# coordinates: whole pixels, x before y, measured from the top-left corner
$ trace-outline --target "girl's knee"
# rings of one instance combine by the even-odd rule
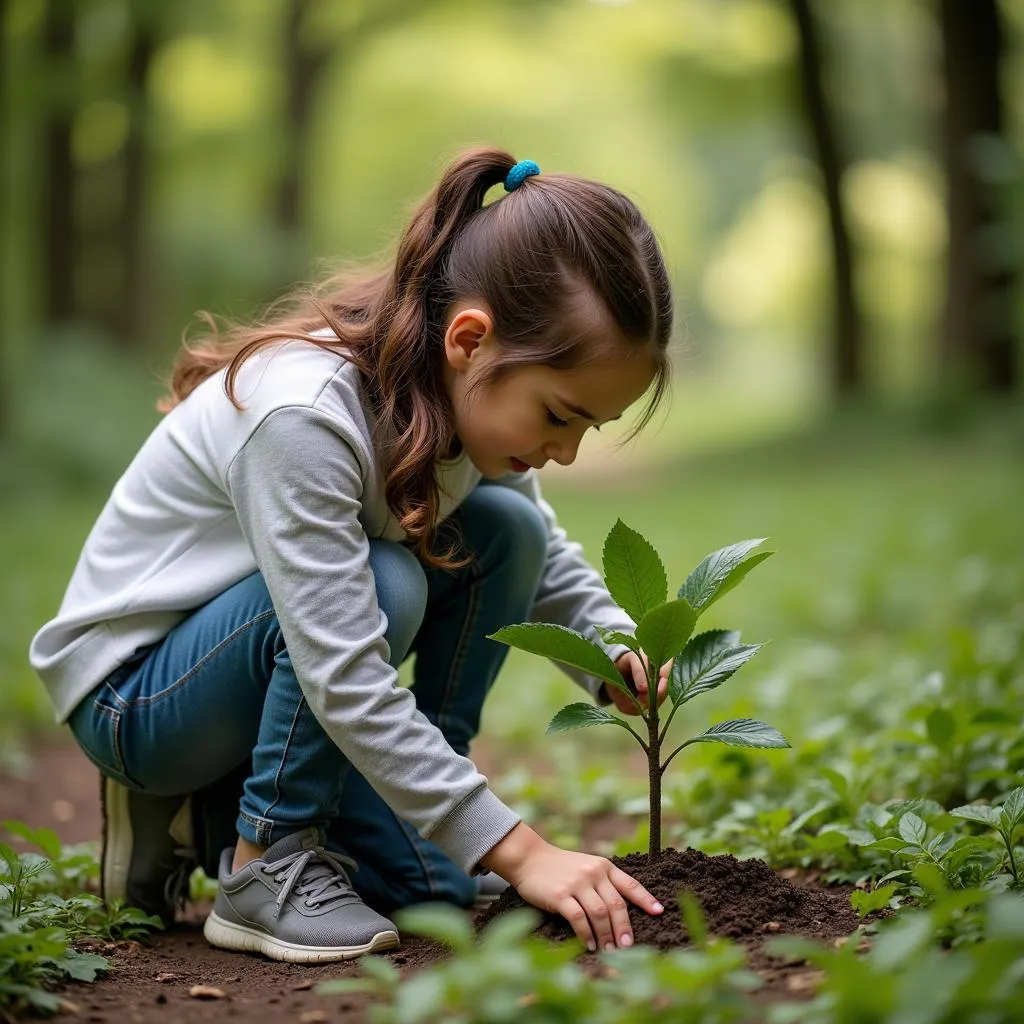
[[[477,537],[490,544],[499,546],[525,568],[529,566],[540,572],[546,560],[549,537],[548,526],[538,506],[526,496],[508,487],[487,485],[477,487],[462,505],[464,532],[468,526]]]
[[[428,588],[423,567],[411,550],[395,542],[383,540],[371,540],[369,562],[374,576],[378,602],[388,621],[386,637],[392,653],[391,664],[396,667],[405,658],[423,621],[426,608]]]

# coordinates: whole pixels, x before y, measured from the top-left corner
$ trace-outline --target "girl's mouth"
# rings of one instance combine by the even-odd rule
[[[513,457],[509,459],[512,466],[515,471],[521,473],[526,471],[531,468],[529,465]]]

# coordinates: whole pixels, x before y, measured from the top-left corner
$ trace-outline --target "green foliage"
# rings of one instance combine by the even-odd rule
[[[383,957],[365,957],[360,961],[363,977],[322,983],[316,990],[324,996],[367,991],[382,1001],[368,1010],[373,1024],[426,1024],[454,1020],[467,1024],[545,1024],[583,1022],[590,1024],[661,1024],[666,1018],[685,1024],[709,1024],[750,1018],[745,992],[761,984],[757,977],[745,971],[743,950],[722,940],[706,940],[706,928],[696,903],[683,901],[695,947],[666,954],[645,946],[599,953],[605,969],[595,980],[574,962],[583,948],[577,940],[555,943],[531,935],[541,920],[534,910],[519,910],[495,919],[477,940],[465,915],[453,907],[429,905],[400,912],[395,919],[402,931],[424,935],[448,945],[452,957],[406,978]]]
[[[32,829],[20,822],[4,821],[7,831],[37,846],[43,853],[19,852],[0,842],[0,1015],[17,1016],[30,1011],[41,1015],[60,1011],[62,1003],[49,989],[64,980],[92,981],[109,969],[109,962],[100,955],[75,950],[71,944],[86,937],[113,940],[144,938],[153,928],[162,928],[160,920],[116,901],[106,906],[98,897],[80,890],[97,876],[96,858],[80,848],[63,849],[57,836],[49,828]]]
[[[639,533],[617,520],[607,537],[603,549],[604,578],[610,594],[637,623],[635,635],[595,625],[596,632],[606,644],[620,644],[647,657],[648,697],[646,707],[637,699],[604,649],[574,630],[558,625],[527,623],[502,628],[489,637],[533,654],[540,654],[593,675],[626,694],[647,728],[646,740],[624,720],[603,709],[577,702],[562,708],[551,721],[547,732],[558,732],[600,725],[616,725],[631,733],[643,749],[649,761],[650,854],[660,852],[661,814],[661,778],[672,759],[687,746],[699,743],[718,743],[730,746],[775,749],[790,746],[779,731],[758,720],[743,717],[720,722],[678,746],[662,761],[661,748],[677,710],[696,696],[722,685],[764,645],[741,645],[738,632],[719,629],[693,635],[699,616],[772,553],[751,554],[764,540],[748,540],[720,549],[707,556],[687,577],[674,600],[669,601],[665,569],[655,548]],[[657,699],[659,668],[672,661],[669,695],[672,709],[662,727]]]
[[[1009,868],[1015,885],[1022,883],[1015,855],[1015,843],[1018,830],[1024,829],[1024,787],[1018,787],[1007,795],[1001,808],[979,805],[969,805],[956,808],[949,813],[954,817],[977,822],[993,828],[997,831],[1005,846]]]
[[[979,890],[946,894],[926,910],[906,911],[881,925],[867,955],[860,955],[857,942],[847,942],[837,950],[792,937],[769,940],[771,951],[790,960],[804,960],[823,972],[816,997],[804,1004],[784,1004],[768,1009],[770,1024],[930,1024],[959,1024],[966,1021],[983,1021],[987,1024],[1014,1024],[1019,1018],[1024,989],[1024,900],[1010,893],[997,896]],[[951,921],[961,914],[967,897],[980,907],[978,919],[983,941],[944,949],[942,939]]]

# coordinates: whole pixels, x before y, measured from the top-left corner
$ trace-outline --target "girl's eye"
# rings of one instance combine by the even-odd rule
[[[546,409],[548,422],[554,426],[563,427],[568,425],[567,421],[563,420],[556,416],[550,408]]]

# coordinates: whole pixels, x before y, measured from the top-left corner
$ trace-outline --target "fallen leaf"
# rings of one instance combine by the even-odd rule
[[[80,1012],[80,1008],[77,1004],[61,997],[59,1008],[61,1013],[76,1013]]]
[[[824,977],[824,971],[812,971],[799,974],[790,975],[786,981],[786,986],[787,990],[793,993],[803,993],[816,990]]]
[[[303,991],[311,989],[315,983],[311,980],[305,980],[291,986],[291,991]]]
[[[200,985],[194,985],[189,990],[189,996],[198,999],[207,999],[211,1000],[225,998],[225,994],[223,990],[212,986]]]
[[[155,975],[155,980],[160,983],[167,983],[179,980],[179,975],[169,972],[162,972]]]

